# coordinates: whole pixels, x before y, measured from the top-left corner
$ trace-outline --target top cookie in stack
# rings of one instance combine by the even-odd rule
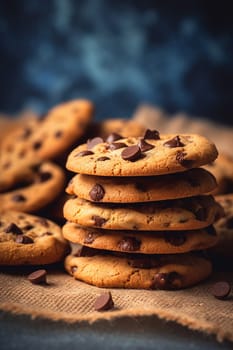
[[[205,249],[217,243],[217,237],[212,226],[221,209],[212,196],[203,194],[213,191],[216,186],[215,178],[206,170],[197,168],[215,160],[218,154],[215,145],[205,138],[198,135],[161,135],[155,130],[147,130],[143,138],[123,138],[117,134],[111,134],[105,141],[97,137],[78,147],[72,151],[67,160],[67,168],[77,173],[67,187],[67,192],[75,196],[64,204],[64,216],[68,221],[63,228],[64,237],[70,241],[73,249],[72,254],[65,259],[66,270],[76,278],[101,287],[112,287],[166,289],[178,289],[195,284],[207,277],[211,271],[211,263],[199,255],[189,253],[192,251]]]

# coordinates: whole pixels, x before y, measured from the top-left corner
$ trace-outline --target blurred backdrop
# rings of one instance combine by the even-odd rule
[[[16,113],[24,108],[33,108],[39,113],[43,113],[50,107],[59,102],[82,96],[92,99],[96,103],[98,118],[111,117],[129,117],[137,105],[142,102],[149,102],[163,108],[171,113],[182,111],[195,115],[204,116],[217,121],[233,124],[232,116],[233,104],[233,23],[230,2],[198,1],[96,0],[0,0],[0,80],[1,84],[0,105],[0,112]]]

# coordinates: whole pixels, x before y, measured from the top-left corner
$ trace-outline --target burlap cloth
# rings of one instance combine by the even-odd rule
[[[0,269],[0,309],[14,313],[31,315],[32,318],[42,317],[54,320],[62,320],[68,322],[77,322],[86,321],[90,323],[100,320],[108,320],[128,316],[134,317],[156,315],[161,318],[168,320],[175,321],[184,326],[210,334],[214,334],[219,341],[226,339],[233,341],[233,294],[225,301],[215,299],[210,292],[212,283],[220,279],[228,280],[233,286],[233,272],[229,271],[230,265],[228,271],[215,271],[211,278],[195,287],[179,291],[155,291],[111,289],[112,294],[115,305],[115,309],[104,312],[95,312],[93,306],[95,299],[103,290],[75,280],[65,273],[62,268],[50,268],[48,272],[48,285],[32,285],[27,279],[28,269],[14,268]],[[182,115],[171,119],[159,110],[145,106],[136,112],[135,118],[144,124],[162,131],[172,132],[171,129],[180,132],[198,132],[211,137],[223,151],[233,150],[233,131],[199,121],[195,122]],[[225,140],[221,144],[219,135]],[[170,124],[174,126],[169,130]],[[215,139],[214,135],[219,137]]]

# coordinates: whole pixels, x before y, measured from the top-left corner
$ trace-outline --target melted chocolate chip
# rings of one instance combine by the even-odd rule
[[[146,257],[144,258],[134,258],[128,262],[131,267],[136,268],[151,268],[151,262],[150,258]]]
[[[195,212],[196,219],[200,221],[205,221],[207,218],[207,212],[206,208],[202,208],[204,207],[200,208]]]
[[[87,150],[80,152],[75,155],[75,157],[82,157],[90,155],[91,155],[95,154],[91,151]]]
[[[138,144],[138,145],[142,152],[146,152],[154,148],[155,146],[146,142],[144,139],[141,139]]]
[[[10,233],[14,234],[19,235],[23,234],[22,230],[14,223],[10,223],[5,229],[4,232],[6,233]]]
[[[98,201],[102,200],[105,194],[105,191],[103,187],[99,184],[95,184],[89,193],[90,198],[94,201]]]
[[[89,139],[87,142],[87,149],[90,150],[97,145],[104,142],[102,138],[100,137],[96,137],[92,139]]]
[[[176,160],[184,167],[189,168],[193,166],[194,162],[191,160],[184,159],[187,154],[185,152],[179,151],[178,151],[176,155]]]
[[[102,161],[111,160],[109,159],[111,158],[105,156],[97,158],[97,161]]]
[[[32,239],[29,237],[25,235],[18,235],[16,238],[15,242],[17,243],[24,244],[30,244],[34,243],[33,239]]]
[[[20,194],[16,194],[12,196],[11,199],[12,201],[17,202],[21,202],[26,201],[26,197],[24,195]]]
[[[112,151],[125,147],[126,147],[128,146],[124,143],[120,142],[113,142],[115,143],[111,143],[108,148]]]
[[[88,232],[84,240],[84,244],[92,244],[99,235],[100,234],[98,234],[94,232]]]
[[[141,241],[137,239],[134,237],[124,237],[120,242],[119,240],[118,246],[120,250],[125,251],[136,251],[140,249]]]
[[[113,142],[123,138],[122,136],[117,133],[113,133],[109,135],[106,140],[107,143],[113,143]]]
[[[153,130],[147,129],[144,136],[144,139],[149,139],[158,140],[160,139],[160,135],[158,131],[157,130]]]
[[[34,150],[37,150],[41,148],[42,144],[42,142],[40,141],[35,141],[32,146]]]
[[[182,147],[185,145],[180,141],[180,137],[178,136],[175,137],[169,140],[163,144],[166,147],[173,148],[178,147]]]
[[[122,159],[127,161],[131,161],[131,162],[135,161],[139,159],[141,155],[141,149],[136,145],[132,146],[130,146],[123,150],[121,154]]]
[[[186,237],[184,233],[178,232],[166,232],[164,235],[165,242],[169,243],[174,246],[180,246],[184,244],[186,240]]]
[[[179,275],[177,272],[171,272],[169,273],[157,273],[154,277],[152,284],[152,289],[173,289],[174,287],[173,282],[181,277]]]
[[[94,220],[94,225],[98,227],[100,227],[104,225],[104,224],[107,220],[97,215],[93,215],[92,218],[93,222]]]

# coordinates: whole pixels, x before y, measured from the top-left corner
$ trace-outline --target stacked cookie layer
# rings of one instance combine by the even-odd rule
[[[72,252],[66,259],[65,264],[67,271],[79,280],[102,287],[144,288],[161,289],[178,289],[192,285],[206,278],[211,272],[211,264],[199,254],[190,252],[203,250],[216,244],[217,237],[212,225],[220,213],[220,208],[212,196],[204,194],[211,192],[216,186],[215,178],[208,172],[200,167],[216,159],[217,151],[214,144],[199,135],[161,135],[155,130],[147,130],[143,138],[124,138],[117,134],[110,134],[105,143],[101,138],[97,137],[74,149],[68,157],[67,168],[77,173],[67,187],[67,192],[74,196],[64,204],[64,216],[68,221],[63,228],[63,236],[71,242]]]

